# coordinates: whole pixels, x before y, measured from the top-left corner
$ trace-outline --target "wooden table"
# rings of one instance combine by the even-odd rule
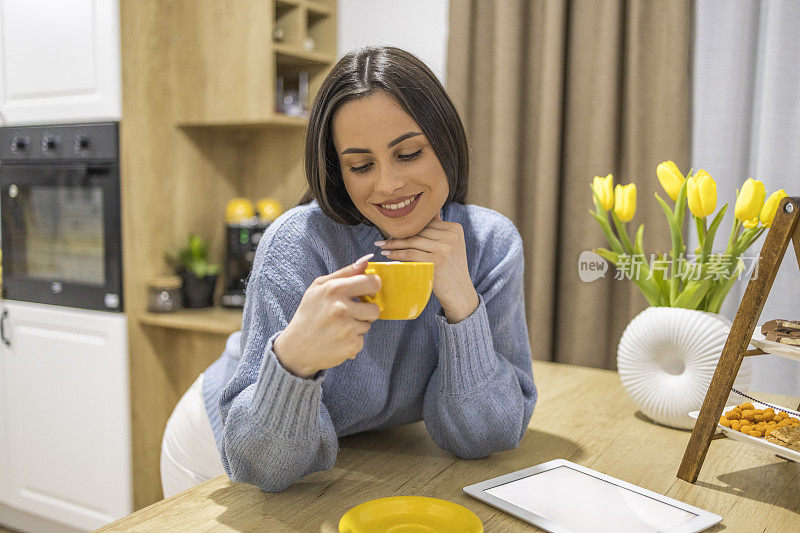
[[[184,492],[140,510],[112,524],[100,531],[336,531],[339,519],[349,508],[372,499],[396,495],[423,495],[450,500],[471,509],[481,518],[487,531],[534,531],[538,529],[463,494],[461,487],[556,458],[564,458],[723,516],[723,522],[710,531],[800,531],[800,464],[788,462],[752,446],[725,438],[713,441],[698,480],[694,485],[675,478],[690,432],[661,427],[646,421],[623,391],[616,372],[535,361],[534,374],[540,395],[528,432],[518,448],[473,461],[462,460],[441,449],[431,440],[422,422],[384,430],[340,438],[340,451],[333,470],[307,475],[282,493],[264,493],[254,486],[230,482],[226,476],[217,477]],[[798,400],[762,395],[780,405],[796,405]]]

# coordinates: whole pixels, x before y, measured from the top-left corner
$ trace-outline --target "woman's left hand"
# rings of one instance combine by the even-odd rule
[[[465,241],[462,227],[459,223],[443,221],[439,214],[415,236],[402,239],[392,239],[375,243],[385,251],[381,253],[390,259],[401,261],[434,262],[434,270],[433,291],[442,306],[448,322],[457,323],[471,315],[479,305],[478,295],[472,283],[468,270]]]

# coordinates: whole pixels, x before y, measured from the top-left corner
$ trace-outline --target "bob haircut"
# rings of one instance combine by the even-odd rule
[[[423,130],[445,172],[450,187],[446,203],[453,201],[464,203],[467,192],[469,164],[468,147],[463,125],[453,104],[442,85],[426,65],[414,55],[396,47],[371,47],[350,52],[340,59],[324,81],[316,97],[310,115],[305,144],[305,172],[309,187],[300,204],[316,199],[324,213],[333,220],[346,225],[371,224],[354,205],[344,185],[339,159],[333,142],[332,119],[339,106],[349,101],[382,91],[392,96]]]

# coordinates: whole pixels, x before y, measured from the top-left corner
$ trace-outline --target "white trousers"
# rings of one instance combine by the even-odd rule
[[[206,410],[202,393],[204,375],[201,374],[179,401],[167,423],[162,441],[160,465],[162,485],[164,499],[221,474],[225,473]]]

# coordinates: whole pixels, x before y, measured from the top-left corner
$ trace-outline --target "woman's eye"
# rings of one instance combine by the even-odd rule
[[[366,172],[372,167],[373,163],[372,162],[356,167],[350,166],[350,170],[355,173],[362,173]]]
[[[421,148],[415,152],[408,154],[398,154],[398,158],[405,161],[412,160],[420,156],[421,153],[423,149]]]

